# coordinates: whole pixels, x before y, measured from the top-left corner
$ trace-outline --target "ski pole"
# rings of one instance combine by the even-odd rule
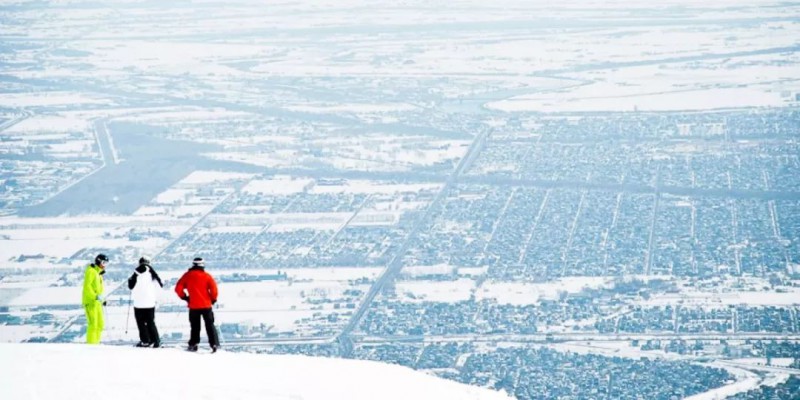
[[[129,320],[131,304],[131,301],[132,291],[130,294],[129,292],[128,308],[126,320],[125,333],[126,336],[128,332]]]

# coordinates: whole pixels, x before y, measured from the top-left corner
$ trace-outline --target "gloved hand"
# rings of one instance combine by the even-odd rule
[[[211,302],[212,305],[215,305],[217,301],[216,299],[212,299]]]
[[[107,305],[107,301],[104,300],[102,303],[103,306],[106,306]]]
[[[183,296],[182,299],[183,300],[187,302],[188,304],[189,300],[189,296],[187,295],[185,296]]]
[[[137,276],[138,276],[135,272],[128,280],[128,288],[132,290],[135,286],[137,282]]]

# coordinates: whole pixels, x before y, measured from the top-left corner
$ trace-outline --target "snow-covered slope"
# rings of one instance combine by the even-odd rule
[[[510,399],[503,394],[434,377],[406,368],[374,362],[323,358],[220,352],[216,354],[189,353],[179,349],[143,349],[109,346],[93,346],[74,344],[0,344],[0,398],[8,400],[15,399],[149,399],[226,399],[300,400],[367,399],[459,399]]]

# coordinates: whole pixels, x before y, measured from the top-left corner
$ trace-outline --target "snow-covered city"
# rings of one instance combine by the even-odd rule
[[[799,399],[800,390],[800,3],[769,1],[492,1],[172,1],[0,0],[0,398],[84,398],[79,391],[35,386],[40,371],[66,387],[87,364],[155,366],[173,382],[214,367],[220,378],[183,395],[172,387],[152,393],[151,398],[368,399]],[[202,270],[216,282],[203,306],[186,275]],[[137,306],[144,276],[156,283],[152,306]],[[193,362],[201,362],[178,374],[163,366]],[[157,336],[147,339],[142,327],[157,325]],[[110,385],[134,385],[117,376]],[[32,355],[23,365],[9,361]]]

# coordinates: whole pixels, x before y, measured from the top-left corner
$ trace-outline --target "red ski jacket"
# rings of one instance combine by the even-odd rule
[[[180,278],[175,287],[175,293],[183,300],[188,294],[188,307],[191,309],[204,309],[211,308],[213,303],[217,300],[218,291],[216,283],[212,276],[199,267],[192,267]]]

